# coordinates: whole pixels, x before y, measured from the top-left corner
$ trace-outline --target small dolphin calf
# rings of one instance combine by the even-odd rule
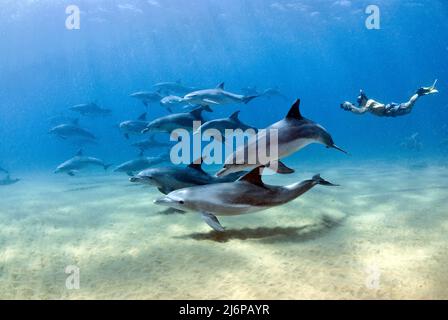
[[[84,116],[101,116],[110,115],[112,111],[110,109],[102,108],[95,103],[89,103],[87,104],[81,104],[73,106],[69,108],[71,111],[76,112]]]
[[[130,120],[119,123],[119,127],[126,139],[130,139],[130,134],[139,135],[142,133],[142,132],[147,126],[149,122],[146,119],[147,113],[143,113],[143,114],[139,116],[137,120]]]
[[[212,112],[211,108],[205,105],[192,110],[191,112],[174,114],[167,116],[159,118],[149,123],[146,127],[141,133],[152,132],[166,132],[170,133],[178,129],[184,129],[189,131],[193,131],[193,122],[198,121],[205,122],[201,112],[205,111]]]
[[[258,155],[249,155],[250,152],[256,152],[257,148],[265,147],[267,151],[271,150],[270,131],[275,130],[278,136],[277,146],[271,146],[277,149],[277,159],[269,159],[273,163],[298,151],[310,144],[315,143],[323,144],[328,148],[333,148],[347,153],[337,146],[336,146],[330,134],[320,125],[303,117],[300,112],[300,98],[293,105],[285,118],[269,127],[264,131],[250,138],[247,144],[238,148],[235,152],[226,159],[223,169],[216,174],[219,176],[223,176],[233,172],[248,170],[264,165],[269,166],[269,163],[262,163],[262,159],[259,159]],[[291,169],[287,171],[280,162],[279,173],[291,173]],[[255,163],[248,163],[247,159],[256,159]],[[238,161],[241,159],[245,161]]]
[[[91,139],[96,139],[95,135],[86,129],[83,128],[79,126],[78,122],[73,123],[75,124],[65,124],[59,125],[51,129],[50,129],[49,133],[57,136],[63,139],[66,139],[72,137],[77,137]]]
[[[170,193],[164,197],[155,201],[155,204],[167,206],[178,210],[194,212],[200,212],[205,222],[216,231],[222,232],[224,229],[220,223],[216,216],[232,216],[256,212],[285,204],[295,199],[308,191],[317,185],[336,186],[316,175],[311,179],[284,187],[267,185],[262,182],[260,168],[257,168],[252,171],[235,182],[192,187],[178,190]]]
[[[272,87],[274,88],[269,88],[265,90],[263,90],[265,91],[261,94],[265,97],[269,99],[272,98],[278,97],[284,100],[288,100],[288,99],[285,95],[281,93],[278,87]]]
[[[256,133],[257,129],[248,125],[247,125],[240,121],[239,116],[240,111],[235,111],[230,117],[221,119],[217,119],[209,121],[205,123],[199,128],[197,130],[194,134],[198,134],[199,132],[204,133],[205,131],[213,129],[219,131],[221,134],[222,140],[225,142],[226,130],[235,130],[239,129],[245,131],[251,129]]]
[[[151,149],[162,148],[166,148],[170,147],[174,144],[173,143],[163,142],[157,141],[154,136],[152,136],[148,139],[144,140],[133,143],[132,146],[137,148],[141,150],[141,151],[145,151]]]
[[[163,154],[156,157],[145,157],[141,151],[138,158],[128,161],[120,165],[114,169],[114,172],[123,172],[130,176],[134,176],[135,172],[139,172],[152,166],[160,164],[164,162],[168,162],[170,159],[168,154]]]
[[[197,91],[188,94],[184,97],[184,101],[191,104],[208,105],[221,105],[242,103],[247,104],[252,100],[258,97],[258,95],[252,96],[245,96],[232,93],[224,90],[224,83],[222,83],[214,89],[209,89]]]
[[[74,157],[66,161],[57,167],[54,173],[65,173],[70,176],[74,176],[78,171],[86,168],[92,166],[100,166],[106,170],[112,165],[106,164],[101,160],[96,158],[84,156],[81,149]]]
[[[7,175],[4,179],[0,179],[0,186],[2,186],[11,185],[16,183],[20,181],[20,179],[11,179],[9,174],[7,174]]]
[[[198,90],[196,88],[183,85],[180,80],[176,82],[163,82],[155,84],[154,86],[158,92],[168,95],[178,95],[183,96],[187,94],[196,90]]]
[[[186,167],[173,166],[169,167],[155,168],[145,170],[141,172],[134,177],[130,178],[131,182],[149,185],[156,187],[161,193],[166,194],[179,189],[201,185],[206,185],[218,183],[234,182],[244,174],[242,173],[233,174],[222,178],[214,177],[203,170],[201,164],[193,163]]]
[[[141,92],[136,92],[130,95],[130,97],[140,100],[147,108],[150,104],[152,104],[160,103],[160,101],[164,97],[157,92],[155,92],[139,91]]]

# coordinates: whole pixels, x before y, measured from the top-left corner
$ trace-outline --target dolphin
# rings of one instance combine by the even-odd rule
[[[154,136],[152,136],[148,139],[144,140],[133,143],[132,146],[137,148],[143,151],[150,149],[163,148],[167,148],[172,146],[174,144],[170,143],[157,141]]]
[[[405,138],[403,142],[399,145],[403,148],[404,148],[415,151],[421,151],[423,144],[418,137],[419,135],[419,133],[414,133],[409,137]]]
[[[0,186],[2,186],[11,185],[16,183],[20,181],[20,179],[11,179],[9,174],[7,174],[7,175],[4,179],[0,179]]]
[[[198,90],[196,88],[183,85],[179,79],[177,82],[163,82],[155,84],[154,87],[158,92],[169,95],[179,95],[183,96],[187,94],[196,90]]]
[[[112,111],[110,109],[102,108],[95,103],[89,103],[87,104],[81,104],[73,106],[69,108],[71,111],[76,112],[84,116],[101,116],[110,115]]]
[[[101,160],[96,158],[84,156],[82,150],[79,150],[77,154],[72,158],[66,161],[57,167],[54,173],[65,173],[69,175],[69,176],[73,176],[80,170],[90,166],[98,166],[103,167],[105,171],[112,165],[106,164]]]
[[[194,132],[194,134],[204,133],[205,131],[213,129],[219,131],[223,140],[225,141],[226,134],[226,130],[235,130],[239,129],[245,131],[251,129],[256,133],[257,132],[257,128],[247,125],[240,121],[239,116],[240,111],[235,111],[230,117],[221,119],[217,119],[209,121],[205,123]]]
[[[247,144],[240,147],[226,159],[223,169],[218,172],[216,176],[223,176],[233,172],[238,172],[244,170],[248,171],[256,167],[263,165],[272,166],[277,160],[285,158],[298,151],[310,144],[315,143],[323,144],[328,148],[333,148],[345,153],[347,152],[336,146],[330,134],[320,125],[303,117],[300,111],[300,98],[292,106],[286,117],[282,120],[272,125],[265,130],[250,138]],[[278,154],[278,159],[269,159],[272,163],[261,163],[262,160],[256,155],[247,155],[252,150],[257,150],[258,147],[266,145],[266,150],[271,150],[269,135],[270,130],[275,130],[278,135],[278,146],[272,146],[277,148]],[[285,171],[281,164],[277,173],[291,173],[290,169]],[[247,159],[256,159],[255,163],[248,163]]]
[[[263,91],[262,96],[263,96],[269,99],[272,98],[277,97],[282,98],[282,99],[287,101],[288,99],[285,95],[280,92],[278,87],[272,87],[274,88],[269,88]]]
[[[241,103],[247,104],[252,100],[258,97],[258,95],[250,96],[245,96],[232,93],[224,90],[224,83],[222,83],[214,89],[209,89],[192,92],[184,96],[184,101],[185,101],[191,104],[208,105],[221,105]]]
[[[256,86],[249,86],[241,89],[241,90],[245,96],[259,96],[263,94],[258,90]]]
[[[150,132],[166,132],[170,133],[175,130],[180,129],[185,129],[189,131],[193,131],[193,122],[196,121],[205,122],[201,112],[205,111],[212,112],[211,107],[205,105],[192,110],[191,112],[174,114],[159,118],[151,122],[143,129],[142,133]]]
[[[145,112],[136,119],[138,120],[130,120],[122,122],[119,125],[120,130],[122,131],[126,139],[129,139],[130,134],[136,134],[138,135],[142,133],[142,129],[143,131],[147,126],[149,122],[146,119],[147,113]]]
[[[220,178],[213,176],[203,170],[201,163],[194,162],[186,167],[173,166],[148,169],[141,172],[134,177],[130,178],[130,181],[134,183],[139,183],[156,187],[161,193],[166,194],[176,190],[199,185],[206,185],[218,183],[234,182],[244,174],[243,172],[234,174]]]
[[[0,168],[0,172],[2,172],[6,174],[9,174],[9,170],[8,172],[7,170],[2,168],[1,166]]]
[[[174,191],[163,197],[155,201],[155,204],[161,205],[188,212],[200,212],[204,221],[212,228],[216,231],[221,232],[225,231],[223,227],[216,216],[233,216],[256,212],[282,205],[294,200],[317,185],[332,186],[337,186],[319,177],[321,175],[315,175],[312,179],[286,186],[275,186],[264,184],[261,177],[260,168],[256,168],[235,182],[191,187]]]
[[[160,102],[163,97],[163,96],[159,94],[161,93],[155,92],[139,91],[141,92],[136,92],[131,94],[130,97],[135,98],[139,100],[147,107],[151,104],[160,103]]]
[[[134,176],[135,172],[139,172],[152,166],[160,164],[164,162],[168,162],[170,158],[168,154],[163,154],[156,157],[145,157],[142,151],[137,158],[126,162],[121,164],[114,169],[114,172],[123,172],[130,176]]]
[[[70,124],[62,124],[50,129],[49,133],[54,134],[59,137],[63,139],[66,139],[72,137],[77,137],[91,139],[96,139],[95,135],[86,129],[80,127],[78,123],[78,121],[74,122],[76,123]]]
[[[160,105],[164,107],[170,112],[173,113],[172,108],[181,107],[185,106],[187,104],[182,97],[170,95],[165,97],[160,101]]]

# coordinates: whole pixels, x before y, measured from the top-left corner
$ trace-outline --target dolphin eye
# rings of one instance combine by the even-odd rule
[[[185,201],[181,200],[180,199],[179,204],[183,205],[185,203],[183,202]]]

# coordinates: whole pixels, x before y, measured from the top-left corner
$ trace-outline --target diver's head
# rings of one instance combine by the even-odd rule
[[[357,102],[359,106],[363,106],[367,103],[368,99],[368,98],[363,90],[360,90],[360,93],[357,99]]]

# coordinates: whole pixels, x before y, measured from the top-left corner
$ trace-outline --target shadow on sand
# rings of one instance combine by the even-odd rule
[[[207,233],[193,233],[179,238],[183,239],[188,238],[200,241],[206,240],[223,243],[233,240],[261,240],[266,243],[285,242],[302,242],[315,239],[323,236],[342,223],[342,219],[338,219],[328,216],[322,216],[318,222],[312,224],[296,227],[275,227],[273,228],[261,227],[253,229],[247,228],[236,230],[228,230],[221,232],[211,231]]]

